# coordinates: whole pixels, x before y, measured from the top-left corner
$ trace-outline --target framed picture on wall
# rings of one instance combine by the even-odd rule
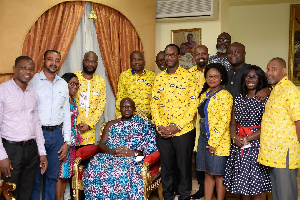
[[[180,48],[180,52],[181,56],[179,60],[179,63],[181,67],[188,69],[196,65],[195,60],[192,54],[194,47],[201,44],[201,28],[195,28],[193,29],[186,29],[172,30],[171,33],[171,43],[178,45]]]
[[[171,43],[178,45],[180,47],[181,44],[186,43],[190,43],[188,44],[191,48],[193,44],[193,48],[194,47],[201,44],[201,28],[195,28],[191,29],[186,29],[172,30],[171,33]]]
[[[290,7],[290,25],[289,44],[289,48],[288,69],[288,74],[289,78],[294,84],[299,86],[300,84],[300,4],[291,4]]]

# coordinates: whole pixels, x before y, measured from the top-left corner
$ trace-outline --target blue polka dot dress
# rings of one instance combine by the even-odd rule
[[[249,148],[245,148],[242,153],[240,148],[232,143],[231,148],[230,156],[227,162],[224,179],[223,183],[226,185],[226,190],[231,192],[235,194],[250,195],[256,195],[266,191],[271,192],[271,183],[269,173],[269,169],[256,161],[258,156],[260,143],[259,138],[258,140],[250,141],[251,147]],[[240,94],[236,96],[234,101],[235,111],[235,119],[239,126],[246,127],[260,126],[263,113],[265,105],[267,99],[263,101],[259,102],[256,99],[256,97],[250,98],[244,97]],[[259,129],[250,129],[253,133]],[[237,134],[239,130],[237,126]]]

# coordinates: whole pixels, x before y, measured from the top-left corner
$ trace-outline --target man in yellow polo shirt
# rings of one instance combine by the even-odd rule
[[[270,85],[271,83],[273,88],[265,107],[265,111],[262,119],[260,141],[261,141],[258,161],[262,164],[270,167],[270,171],[272,186],[273,200],[297,200],[297,173],[300,166],[300,97],[299,89],[286,77],[286,62],[281,58],[276,57],[272,59],[268,64],[266,74]]]
[[[121,116],[120,107],[120,101],[124,98],[131,98],[135,102],[136,108],[142,110],[145,114],[150,115],[150,105],[152,89],[153,83],[155,79],[155,73],[144,68],[145,64],[144,57],[143,53],[139,51],[133,51],[130,56],[130,62],[131,68],[121,73],[119,77],[118,85],[117,100],[116,98],[115,116],[116,118]]]
[[[197,96],[198,97],[201,91],[206,80],[205,81],[204,72],[205,68],[208,64],[209,55],[208,50],[208,48],[204,45],[199,45],[194,48],[193,55],[195,59],[196,63],[197,64],[188,70],[188,71],[193,74],[194,77],[196,82]],[[204,195],[204,181],[205,175],[204,171],[197,171],[196,169],[196,174],[199,186],[199,190],[191,196],[191,199],[199,199],[203,197]],[[199,135],[198,137],[196,136],[194,151],[197,151],[197,147]],[[194,120],[196,124],[196,114]]]
[[[188,71],[194,75],[196,81],[197,87],[197,93],[198,97],[199,95],[206,80],[205,81],[204,72],[206,65],[207,67],[209,57],[208,48],[204,45],[199,45],[195,47],[193,55],[195,59],[196,63],[197,64],[188,70]]]
[[[159,132],[156,138],[158,147],[161,157],[161,171],[163,194],[165,200],[173,200],[175,196],[175,191],[173,182],[176,175],[177,167],[179,171],[179,178],[178,191],[180,195],[179,199],[190,199],[190,195],[192,187],[192,174],[191,170],[192,162],[192,158],[195,136],[195,129],[193,119],[195,115],[197,106],[197,96],[195,79],[191,73],[179,66],[179,58],[180,50],[178,46],[174,44],[169,44],[165,49],[165,57],[167,68],[168,69],[158,74],[155,80],[152,93],[151,110],[153,120]]]

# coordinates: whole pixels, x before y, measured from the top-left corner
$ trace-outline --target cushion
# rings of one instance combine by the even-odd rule
[[[89,146],[85,146],[80,148],[76,151],[76,158],[79,157],[83,160],[87,159],[88,158],[92,157],[98,153],[99,152],[99,148],[98,145],[87,145]]]
[[[144,160],[144,162],[146,162],[150,165],[160,160],[160,153],[157,151],[156,151],[152,153],[151,154],[146,156]]]

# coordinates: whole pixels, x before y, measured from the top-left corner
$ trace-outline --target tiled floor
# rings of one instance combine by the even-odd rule
[[[228,193],[226,193],[226,200],[240,200],[239,195],[235,195]],[[159,200],[158,195],[156,190],[155,192],[151,193],[149,200]],[[192,194],[196,192],[198,189],[198,184],[196,180],[193,180],[193,187]],[[273,200],[272,195],[270,194],[266,195],[268,196],[268,200]],[[176,196],[174,200],[178,200],[178,196],[177,198]],[[204,196],[203,198],[197,200],[204,200]],[[216,200],[216,199],[214,196],[212,200]],[[298,200],[300,200],[300,197],[298,197]],[[300,192],[299,190],[298,194]]]
[[[192,193],[190,194],[194,194],[199,188],[199,185],[196,178],[195,173],[193,174],[192,189]],[[228,192],[226,194],[226,200],[240,200],[239,195],[235,195]],[[151,193],[149,200],[159,200],[158,196],[157,191],[155,191]],[[298,173],[297,181],[298,183],[298,200],[300,200],[300,173]],[[268,200],[273,200],[271,193],[269,193],[267,194]],[[177,197],[173,200],[178,200],[178,197]],[[200,200],[204,200],[204,196],[203,198],[199,199]],[[214,200],[216,200],[216,198],[211,199]]]
[[[192,194],[193,194],[198,190],[199,186],[197,181],[196,178],[195,173],[193,176]],[[238,200],[240,199],[238,195],[234,195],[229,193],[226,193],[226,200]],[[158,196],[157,191],[155,191],[151,193],[149,200],[159,200]],[[298,200],[300,200],[300,173],[298,173],[297,181],[298,185]],[[273,200],[271,193],[268,193],[267,196],[268,196],[268,200]],[[204,198],[202,198],[198,200],[204,200]],[[179,199],[176,196],[175,200]],[[213,200],[217,199],[215,198],[213,198]],[[65,190],[68,191],[68,190],[69,189]]]

